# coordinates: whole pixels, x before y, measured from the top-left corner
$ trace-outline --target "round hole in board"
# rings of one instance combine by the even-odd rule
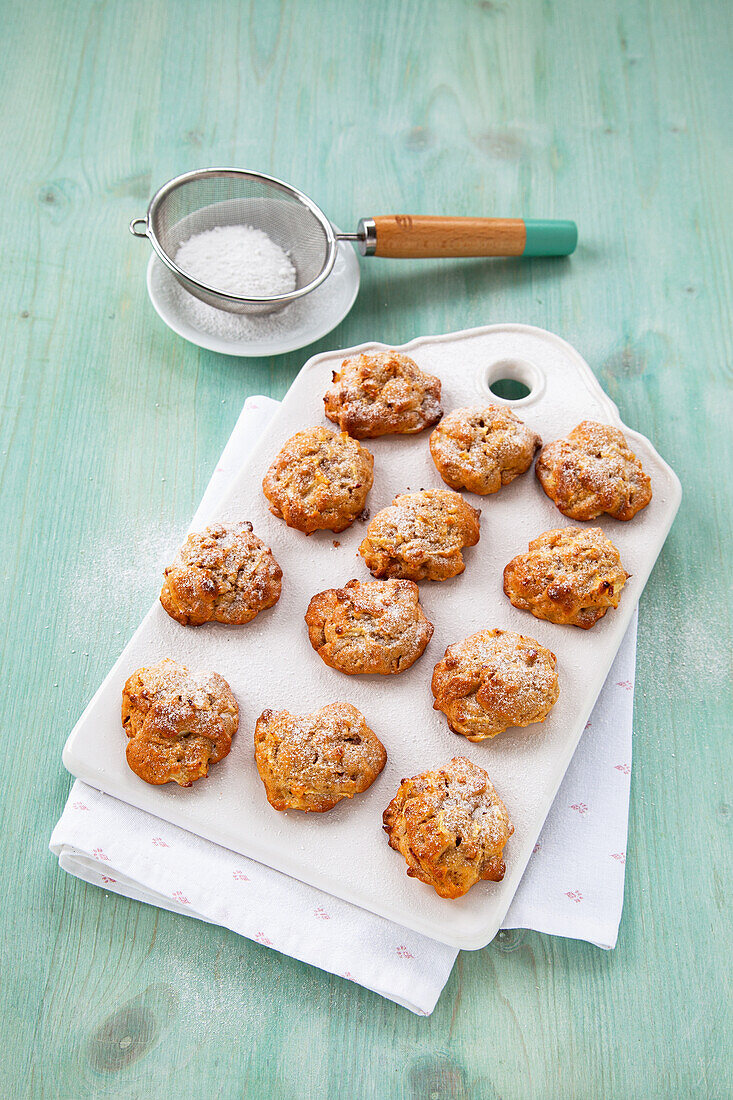
[[[516,401],[528,396],[531,392],[530,388],[524,383],[514,379],[508,378],[503,378],[493,381],[489,387],[490,391],[495,395],[507,401]]]
[[[536,401],[544,390],[544,376],[534,364],[527,360],[512,357],[498,360],[492,363],[484,372],[483,383],[492,399],[515,406]]]

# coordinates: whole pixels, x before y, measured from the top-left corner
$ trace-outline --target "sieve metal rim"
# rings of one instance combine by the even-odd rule
[[[282,180],[264,173],[230,167],[210,167],[190,171],[173,178],[158,189],[149,202],[145,219],[145,233],[138,233],[135,227],[142,219],[134,219],[130,224],[130,229],[134,236],[147,236],[158,257],[180,282],[236,304],[267,305],[286,305],[310,293],[323,283],[330,273],[335,263],[337,248],[335,232],[328,218],[310,198],[298,189]],[[244,178],[257,182],[264,181],[288,196],[294,197],[308,209],[322,226],[327,239],[327,250],[325,262],[317,277],[301,288],[281,295],[261,296],[242,296],[229,293],[195,279],[176,264],[162,246],[153,227],[153,221],[156,211],[169,195],[180,186],[192,181],[214,177],[219,178]]]

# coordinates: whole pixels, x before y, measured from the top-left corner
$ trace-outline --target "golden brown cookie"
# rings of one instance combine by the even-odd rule
[[[486,772],[464,757],[455,757],[447,766],[403,780],[397,794],[384,812],[383,819],[390,846],[402,854],[408,865],[407,874],[431,886],[443,898],[461,898],[478,880],[500,881],[504,875],[503,849],[513,832],[506,807],[498,796]]]
[[[432,691],[435,698],[434,709],[444,712],[451,730],[475,743],[493,737],[510,727],[522,727],[543,721],[558,698],[559,691],[556,656],[534,639],[510,631],[496,630],[482,630],[445,649],[445,657],[436,665],[432,679]]]
[[[349,527],[364,508],[367,496],[373,482],[373,455],[345,432],[336,433],[319,426],[296,433],[283,447],[263,479],[263,491],[270,503],[270,511],[289,526],[309,534],[320,529],[329,529],[339,533]]]
[[[269,803],[277,810],[297,809],[309,812],[326,812],[342,800],[366,791],[385,766],[387,755],[383,745],[356,708],[345,702],[334,702],[309,714],[294,715],[286,711],[265,710],[257,720],[255,732],[255,760]]]
[[[245,522],[208,526],[203,532],[190,534],[171,565],[165,569],[165,579],[160,596],[161,604],[169,615],[183,625],[198,625],[211,621],[237,625],[247,624],[261,611],[274,605],[280,598],[282,572],[271,551],[253,532],[251,523]]]
[[[229,753],[233,736],[238,728],[239,714],[237,702],[227,682],[219,674],[208,672],[195,673],[167,657],[156,665],[137,669],[128,679],[123,689],[122,706],[122,724],[128,737],[126,753],[129,766],[145,782],[156,785],[174,781],[180,786],[189,788],[195,780],[207,776],[210,764],[218,763]]]
[[[346,674],[397,674],[411,667],[424,651],[433,633],[433,627],[426,617],[419,602],[419,590],[416,584],[407,580],[392,580],[364,582],[354,579],[339,589],[330,589],[317,594],[311,600],[305,616],[311,644],[326,664]]]
[[[618,550],[599,527],[588,528],[568,527],[546,531],[531,542],[528,551],[515,557],[504,569],[504,592],[515,607],[529,611],[537,618],[560,624],[571,624],[588,629],[604,616],[609,607],[618,607],[622,590],[629,575],[621,564]]]
[[[370,523],[359,551],[373,575],[378,578],[394,577],[416,581],[424,579],[442,581],[463,573],[465,566],[461,549],[477,544],[480,536],[479,524],[480,510],[472,508],[459,494],[444,489],[431,489],[398,495],[389,507],[379,511]]]
[[[622,521],[630,520],[636,513],[648,505],[652,498],[651,481],[619,429],[592,421],[583,421],[564,438],[546,445],[538,456],[535,472],[545,492],[563,514],[574,520],[592,520],[604,512]]]
[[[423,372],[409,356],[395,351],[365,353],[344,359],[339,370],[333,372],[333,384],[324,397],[326,416],[354,438],[362,439],[393,433],[414,434],[436,423],[443,413],[440,404],[441,384],[439,379]]]
[[[493,494],[530,468],[535,451],[541,444],[541,438],[523,423],[511,410],[503,406],[489,405],[468,407],[452,410],[431,434],[429,443],[433,460],[444,481],[455,490],[463,489],[482,495]]]

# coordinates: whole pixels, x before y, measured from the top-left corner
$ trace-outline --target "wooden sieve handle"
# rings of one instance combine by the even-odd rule
[[[518,219],[396,215],[381,215],[368,220],[372,222],[373,243],[367,252],[381,257],[408,258],[567,255],[573,251],[577,242],[577,230],[575,223],[566,221],[543,221]]]

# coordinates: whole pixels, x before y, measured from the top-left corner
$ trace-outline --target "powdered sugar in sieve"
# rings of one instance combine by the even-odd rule
[[[247,225],[223,225],[193,235],[179,246],[174,259],[181,269],[198,281],[227,293],[245,296],[272,296],[288,293],[296,288],[296,270],[288,254],[263,231]]]

